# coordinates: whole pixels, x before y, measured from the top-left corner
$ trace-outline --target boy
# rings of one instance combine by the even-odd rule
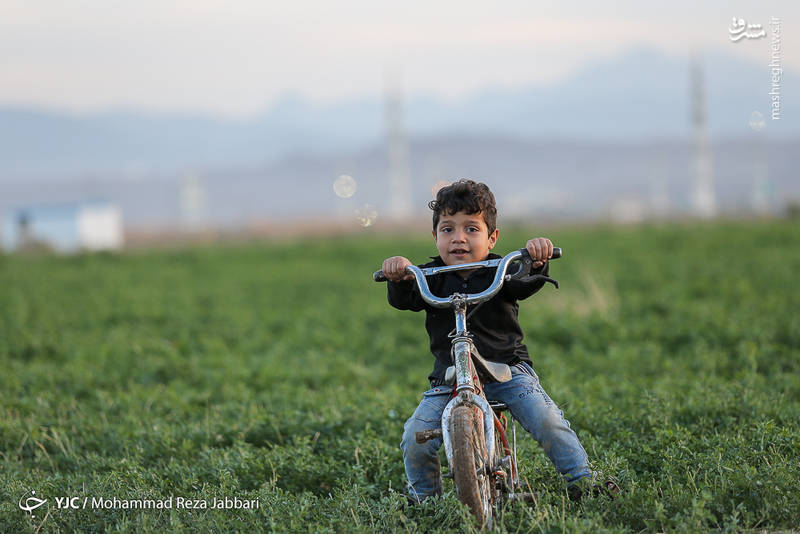
[[[538,291],[545,283],[541,281],[527,282],[523,279],[506,282],[500,293],[468,315],[468,325],[479,353],[486,359],[508,364],[512,370],[512,380],[504,383],[493,382],[483,384],[487,398],[507,403],[513,416],[538,441],[559,472],[567,479],[572,498],[580,498],[582,490],[593,476],[586,453],[562,412],[543,390],[532,367],[518,319],[518,302]],[[441,438],[418,444],[415,439],[415,432],[440,428],[442,412],[451,398],[452,388],[444,384],[445,370],[451,363],[449,334],[454,326],[454,317],[450,309],[437,309],[426,305],[419,295],[412,274],[405,274],[405,268],[412,263],[404,257],[396,256],[384,260],[382,269],[388,281],[388,300],[393,307],[403,310],[426,311],[426,328],[430,337],[431,350],[436,359],[433,371],[429,378],[431,387],[405,425],[401,444],[410,497],[415,503],[442,492],[442,484],[438,451],[442,444]],[[433,211],[433,235],[439,256],[421,267],[460,264],[501,257],[489,252],[497,242],[499,231],[496,227],[496,210],[494,196],[486,185],[469,180],[460,180],[440,190],[429,206]],[[447,296],[455,292],[477,293],[486,289],[492,282],[496,267],[439,274],[429,279],[430,289],[436,296]],[[547,274],[554,246],[547,237],[528,240],[526,247],[532,258],[530,274]]]

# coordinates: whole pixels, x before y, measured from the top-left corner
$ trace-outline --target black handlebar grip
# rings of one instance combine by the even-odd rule
[[[382,270],[377,270],[373,275],[373,280],[376,282],[385,282],[388,280],[387,279]]]
[[[562,249],[558,247],[553,247],[553,253],[550,259],[556,259],[561,258],[563,254]],[[523,261],[531,259],[529,254],[526,248],[520,249]]]

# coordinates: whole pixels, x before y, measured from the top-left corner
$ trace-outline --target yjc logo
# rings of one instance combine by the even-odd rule
[[[45,499],[41,499],[35,496],[36,491],[30,491],[31,496],[26,498],[27,492],[19,501],[19,508],[24,511],[30,513],[32,518],[35,517],[33,511],[46,503],[48,501]]]

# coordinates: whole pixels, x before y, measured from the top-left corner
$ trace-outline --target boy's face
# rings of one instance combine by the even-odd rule
[[[481,212],[469,215],[461,211],[451,215],[443,213],[433,234],[439,254],[445,264],[450,265],[461,264],[485,260],[491,249],[495,246],[499,233],[496,228],[490,235]]]

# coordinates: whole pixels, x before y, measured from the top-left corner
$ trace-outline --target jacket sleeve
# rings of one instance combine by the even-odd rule
[[[389,304],[394,307],[401,310],[421,311],[425,307],[424,302],[419,294],[415,281],[411,280],[397,282],[387,281],[387,293]]]
[[[544,286],[546,282],[539,280],[528,280],[527,278],[533,275],[542,274],[549,277],[549,268],[550,262],[548,261],[542,266],[536,269],[529,267],[530,271],[526,276],[520,279],[507,281],[502,290],[508,295],[517,300],[524,300],[538,291]]]

